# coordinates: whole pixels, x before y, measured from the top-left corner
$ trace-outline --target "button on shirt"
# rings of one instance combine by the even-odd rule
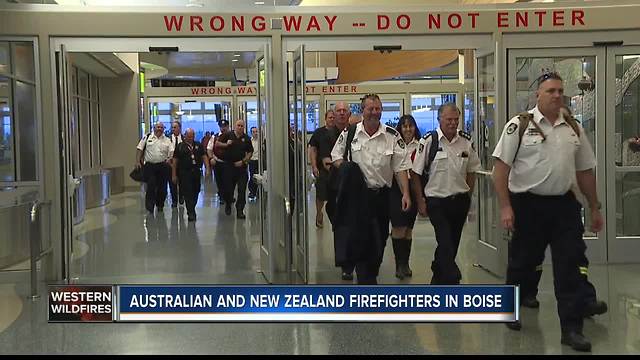
[[[533,115],[533,119],[538,125],[546,137],[545,141],[531,122],[520,141],[519,136],[519,129],[520,123],[517,116],[511,119],[505,127],[493,155],[511,167],[509,178],[509,190],[514,193],[529,192],[540,195],[562,195],[569,191],[575,179],[575,172],[591,169],[596,166],[596,160],[592,148],[582,127],[578,125],[580,136],[576,135],[572,127],[566,122],[561,113],[553,126],[547,119],[546,120],[537,107],[530,111]]]
[[[424,189],[425,196],[443,198],[451,196],[456,194],[469,192],[470,189],[466,181],[466,177],[468,173],[473,173],[481,169],[480,161],[476,152],[473,148],[470,140],[457,133],[450,143],[439,127],[437,131],[439,149],[431,165],[429,171],[429,180]],[[418,152],[413,163],[413,171],[418,174],[422,174],[429,156],[430,147],[433,140],[431,136],[421,138]]]
[[[173,152],[173,146],[171,142],[164,134],[157,138],[154,133],[144,138],[138,143],[137,149],[141,150],[145,149],[144,160],[145,163],[160,163],[165,161],[171,157]],[[146,149],[145,146],[145,138],[146,140]]]
[[[368,187],[373,188],[391,187],[394,173],[410,169],[411,165],[409,160],[404,142],[395,129],[381,124],[376,132],[370,137],[366,132],[362,122],[357,124],[355,134],[351,146],[352,160],[358,164],[364,176]],[[346,139],[348,135],[348,126],[340,135],[331,153],[332,161],[334,162],[343,158],[344,151],[346,147]]]

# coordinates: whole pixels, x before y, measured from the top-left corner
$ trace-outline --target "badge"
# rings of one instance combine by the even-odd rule
[[[464,151],[461,153],[461,157],[464,158],[468,158],[469,156],[468,152]]]
[[[405,144],[403,140],[401,139],[400,138],[397,142],[397,143],[400,147],[401,149],[405,149]]]
[[[420,144],[419,147],[419,153],[422,153],[424,149],[424,144]]]
[[[343,134],[341,134],[338,140],[338,144],[339,142],[340,144],[344,141],[344,137]]]
[[[518,126],[517,124],[513,123],[507,127],[506,133],[509,135],[513,134],[517,128]]]
[[[358,139],[359,138],[354,137],[353,141],[352,139],[352,144],[353,144],[357,143]]]

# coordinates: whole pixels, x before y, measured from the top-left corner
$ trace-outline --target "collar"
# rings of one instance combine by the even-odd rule
[[[548,124],[551,125],[550,123],[539,110],[538,106],[536,106],[529,112],[533,114],[533,118],[535,122],[539,125],[544,118]],[[558,126],[562,124],[567,123],[566,122],[562,113],[563,112],[559,112],[559,114],[558,118],[555,123],[554,126]]]
[[[366,136],[372,139],[378,136],[380,136],[386,131],[385,126],[384,124],[380,123],[378,128],[376,132],[371,136],[369,136],[364,127],[364,121],[362,121],[357,124],[356,131],[355,135],[356,135],[360,132],[364,133]]]
[[[157,139],[161,139],[165,138],[164,132],[163,135],[162,133],[160,137],[156,136],[155,132],[154,134],[153,132],[150,137],[151,139],[151,137]]]
[[[438,126],[437,130],[438,136],[438,140],[440,143],[442,139],[445,138],[446,140],[446,137],[440,127]],[[459,135],[457,131],[455,135],[453,138],[450,142],[451,144],[457,141],[459,137]],[[448,142],[448,139],[447,140]]]

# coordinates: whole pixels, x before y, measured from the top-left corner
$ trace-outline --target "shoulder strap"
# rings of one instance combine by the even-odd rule
[[[526,112],[522,112],[517,115],[519,120],[518,131],[519,136],[518,140],[518,144],[516,152],[515,152],[513,161],[515,161],[520,148],[522,139],[530,122],[532,122],[539,130],[539,128],[533,119],[533,114]]]
[[[427,161],[426,166],[423,172],[429,173],[431,164],[432,164],[434,160],[439,147],[439,143],[438,134],[436,130],[434,130],[430,132],[430,136],[432,139],[429,150],[429,155]]]
[[[560,111],[563,115],[564,118],[567,123],[573,130],[576,135],[576,136],[580,137],[580,128],[579,130],[578,122],[569,109],[565,107],[561,107]]]
[[[351,146],[351,142],[352,142],[355,135],[357,124],[353,124],[349,126],[347,136],[345,150],[343,155],[343,159],[346,161],[352,161]]]
[[[151,132],[146,135],[142,151],[142,152],[144,156],[144,153],[146,149],[147,142],[151,134]]]

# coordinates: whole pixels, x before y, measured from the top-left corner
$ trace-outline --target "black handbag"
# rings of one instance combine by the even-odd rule
[[[137,168],[139,167],[135,167],[130,173],[129,175],[131,179],[137,182],[146,182],[144,175],[143,167]],[[143,146],[141,158],[144,159],[144,155],[146,150],[146,144],[148,139],[151,134],[150,132],[145,138],[144,146]]]

